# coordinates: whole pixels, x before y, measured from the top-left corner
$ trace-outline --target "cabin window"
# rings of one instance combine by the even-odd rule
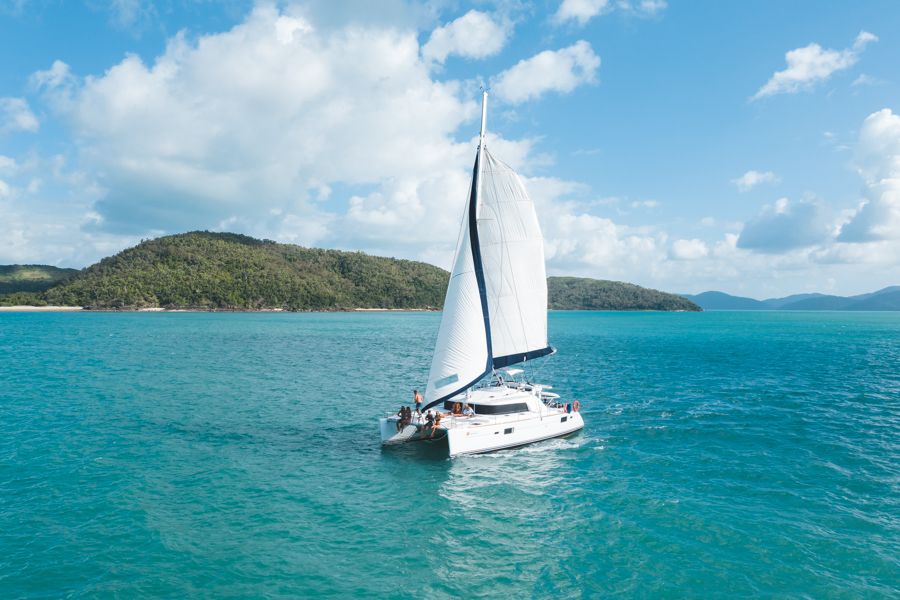
[[[504,434],[509,434],[513,433],[514,428],[507,428],[504,430]]]
[[[560,422],[566,422],[568,420],[568,416],[562,416]]]

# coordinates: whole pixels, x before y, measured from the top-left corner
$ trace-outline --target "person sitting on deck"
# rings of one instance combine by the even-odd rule
[[[452,415],[457,416],[462,415],[462,410],[461,406],[459,402],[455,402],[452,408]]]
[[[434,416],[431,410],[428,410],[425,416],[425,428],[433,428],[434,420]]]
[[[467,403],[466,403],[464,408],[462,412],[463,416],[470,417],[475,416],[475,412],[473,408]]]
[[[407,406],[403,408],[403,415],[401,418],[401,423],[402,427],[400,428],[404,428],[411,423],[411,408]]]
[[[431,433],[430,437],[433,437],[435,432],[439,428],[441,424],[441,420],[443,416],[442,413],[438,412],[436,416],[433,424]]]
[[[397,413],[398,420],[396,426],[398,432],[403,428],[404,424],[405,412],[406,408],[405,406],[401,406]]]

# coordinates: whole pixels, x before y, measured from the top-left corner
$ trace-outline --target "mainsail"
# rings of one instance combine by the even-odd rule
[[[424,399],[428,408],[473,386],[492,370],[553,353],[547,342],[547,290],[542,237],[534,206],[517,174],[507,165],[493,157],[486,149],[484,141],[486,93],[483,106],[481,139],[473,173],[473,181],[445,300],[443,313]]]

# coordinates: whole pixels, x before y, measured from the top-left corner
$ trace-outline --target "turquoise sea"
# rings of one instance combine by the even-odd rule
[[[450,460],[411,450],[381,450],[375,419],[423,385],[440,316],[426,313],[332,314],[0,314],[0,597],[172,597],[594,598],[599,597],[897,597],[900,593],[900,314],[706,312],[702,313],[550,313],[550,338],[560,350],[533,373],[565,397],[581,400],[588,426],[581,434],[516,450]]]

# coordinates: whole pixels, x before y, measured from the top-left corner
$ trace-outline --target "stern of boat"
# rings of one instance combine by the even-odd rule
[[[382,444],[391,443],[391,440],[398,435],[397,426],[397,417],[384,417],[379,419],[379,427]]]

